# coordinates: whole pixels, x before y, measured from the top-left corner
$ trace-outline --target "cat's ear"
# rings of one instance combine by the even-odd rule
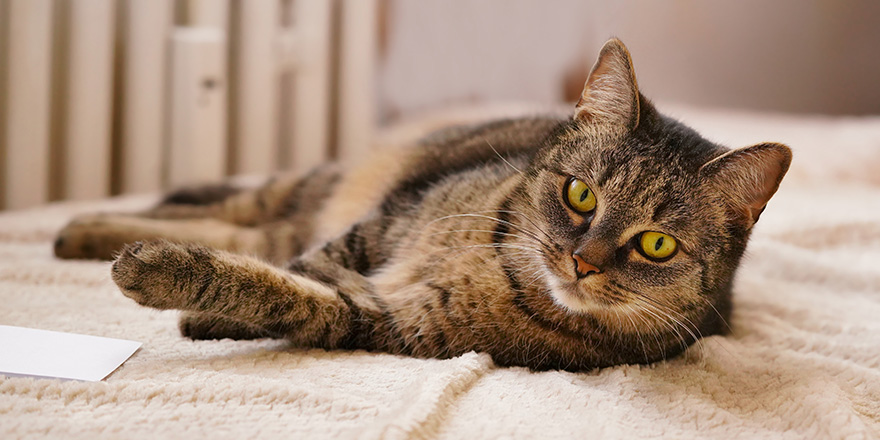
[[[577,104],[574,118],[589,124],[610,124],[621,126],[630,131],[635,129],[639,122],[639,93],[631,57],[625,45],[617,38],[607,41],[601,50],[598,58],[585,84],[580,98]]]
[[[746,226],[750,227],[756,222],[767,203],[777,190],[782,179],[789,168],[792,157],[791,150],[786,145],[775,143],[765,143],[730,151],[704,164],[700,170],[700,176],[722,194],[732,210],[746,222]]]

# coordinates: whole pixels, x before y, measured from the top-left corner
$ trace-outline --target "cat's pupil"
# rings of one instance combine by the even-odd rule
[[[586,191],[583,191],[580,197],[580,202],[581,202],[585,201],[589,194],[589,190],[584,190]]]
[[[655,244],[655,251],[659,251],[661,248],[664,242],[664,237],[659,237]]]

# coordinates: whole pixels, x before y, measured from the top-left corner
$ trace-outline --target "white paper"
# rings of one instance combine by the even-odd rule
[[[134,341],[0,325],[0,375],[13,376],[29,376],[68,379],[87,381],[100,381],[109,375],[133,354],[142,344]]]

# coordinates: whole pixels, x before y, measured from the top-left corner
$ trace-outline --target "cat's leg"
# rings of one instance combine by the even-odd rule
[[[124,294],[142,305],[159,309],[176,309],[208,316],[219,316],[229,321],[246,323],[264,334],[283,337],[301,346],[332,348],[377,348],[375,334],[387,334],[385,311],[371,296],[365,277],[343,277],[331,285],[308,276],[295,274],[252,258],[190,244],[178,244],[165,241],[153,241],[126,246],[113,266],[112,277]],[[221,329],[213,332],[209,329],[199,338],[226,337],[230,329]],[[191,318],[184,317],[183,325]]]
[[[139,214],[145,217],[161,219],[213,218],[242,226],[255,226],[297,215],[312,215],[332,192],[340,175],[338,167],[331,163],[316,168],[304,176],[288,174],[277,175],[258,187],[252,188],[237,187],[225,184],[219,185],[209,185],[181,189],[170,194],[154,207]]]
[[[182,335],[195,340],[218,339],[226,339],[247,340],[265,338],[280,338],[284,336],[267,330],[222,316],[214,314],[191,312],[183,312],[179,320],[179,329]]]
[[[61,258],[88,258],[109,260],[127,243],[164,238],[175,242],[191,242],[236,252],[258,255],[273,261],[282,262],[301,252],[312,239],[314,218],[330,194],[339,175],[333,166],[323,166],[303,178],[281,177],[272,180],[257,189],[246,189],[221,186],[209,186],[182,190],[172,194],[155,207],[139,213],[121,214],[93,214],[77,217],[61,230],[55,242],[55,254]]]
[[[55,255],[61,258],[81,258],[110,260],[127,244],[145,240],[165,239],[177,242],[189,242],[231,251],[256,255],[268,256],[270,249],[269,238],[263,230],[238,226],[220,220],[209,218],[200,218],[181,220],[169,220],[153,219],[121,214],[96,214],[75,219],[60,232],[54,244]]]
[[[59,233],[54,243],[55,254],[60,258],[81,258],[110,260],[125,244],[143,240],[156,239],[164,237],[174,239],[173,235],[186,234],[193,230],[205,230],[191,226],[210,226],[212,222],[197,222],[192,220],[217,218],[224,201],[246,190],[226,184],[219,184],[180,189],[168,195],[156,206],[145,211],[132,213],[100,213],[80,215],[68,223]],[[144,219],[187,219],[189,223],[180,223],[177,228],[172,228],[172,224],[165,222],[151,222]]]
[[[181,188],[170,193],[154,206],[135,215],[148,218],[176,220],[177,219],[212,218],[243,226],[255,226],[275,214],[281,201],[288,195],[300,179],[286,175],[276,177],[259,186],[251,188],[233,186],[228,184],[208,185]]]

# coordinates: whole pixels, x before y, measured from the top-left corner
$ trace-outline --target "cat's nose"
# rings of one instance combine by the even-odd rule
[[[583,278],[592,273],[601,273],[601,269],[591,264],[586,262],[577,252],[571,255],[575,265],[575,269],[578,279]]]

